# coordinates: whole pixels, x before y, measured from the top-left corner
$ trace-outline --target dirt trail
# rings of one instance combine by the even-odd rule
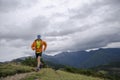
[[[31,73],[26,73],[16,74],[12,76],[8,76],[4,78],[1,78],[0,80],[19,80],[23,78],[28,75],[32,74],[34,72],[29,72]]]

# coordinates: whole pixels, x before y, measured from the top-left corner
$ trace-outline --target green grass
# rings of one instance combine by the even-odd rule
[[[27,66],[19,64],[12,63],[8,63],[6,64],[0,64],[0,77],[4,77],[8,76],[13,75],[13,76],[15,80],[20,80],[18,79],[24,80],[105,80],[105,79],[97,77],[94,77],[86,75],[74,73],[66,72],[68,71],[59,70],[55,70],[51,68],[44,68],[42,69],[38,72],[33,71],[34,68],[32,67]],[[19,75],[18,73],[25,73],[27,74],[26,75],[22,74]],[[9,78],[6,80],[12,80],[12,77],[11,79]],[[15,74],[17,73],[18,74],[16,78]],[[106,73],[103,71],[101,71],[101,73]],[[25,72],[29,72],[31,73],[27,73]],[[17,79],[19,78],[18,77],[22,77],[21,78]]]
[[[42,68],[40,72],[35,72],[27,76],[23,79],[20,80],[36,80],[34,79],[41,80],[105,80],[105,79],[94,77],[88,76],[77,74],[67,72],[59,70],[56,71],[50,68],[44,68],[43,70]]]
[[[18,64],[10,63],[8,64],[0,64],[0,77],[5,77],[9,75],[13,75],[17,73],[21,73],[30,72],[32,71],[32,67],[22,65]]]

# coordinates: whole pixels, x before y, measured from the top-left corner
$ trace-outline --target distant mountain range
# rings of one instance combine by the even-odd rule
[[[97,66],[107,64],[113,62],[120,62],[120,48],[110,48],[104,49],[100,48],[100,49],[87,52],[88,51],[84,51],[70,52],[63,52],[54,56],[51,56],[43,55],[44,60],[57,64],[59,64],[71,66],[78,68],[88,68]]]
[[[66,65],[78,68],[88,68],[95,67],[101,65],[103,65],[111,63],[120,62],[120,48],[109,48],[105,49],[101,48],[97,50],[92,50],[88,52],[89,51],[84,51],[68,52],[63,52],[54,56],[50,56],[43,54],[43,58],[49,65],[49,63],[51,64],[55,64],[53,65],[58,64]],[[20,62],[26,58],[27,57],[20,57],[22,58],[14,59],[13,62]],[[32,57],[34,57],[33,55]]]

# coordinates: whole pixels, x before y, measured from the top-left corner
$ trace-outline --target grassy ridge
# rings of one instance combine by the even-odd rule
[[[78,74],[75,74],[63,71],[59,70],[56,71],[50,68],[45,68],[43,69],[39,72],[37,73],[35,72],[27,76],[23,79],[20,80],[36,80],[34,79],[43,80],[104,80],[106,79],[97,78],[89,76],[82,75]]]
[[[21,79],[22,80],[104,80],[108,79],[113,80],[119,80],[119,77],[116,77],[116,73],[115,75],[111,75],[107,73],[109,72],[105,70],[100,68],[100,70],[98,67],[98,70],[90,69],[79,69],[68,66],[52,64],[52,63],[47,62],[47,65],[44,61],[42,62],[44,66],[43,65],[43,69],[39,72],[38,73],[34,72],[33,71],[34,67],[35,69],[36,63],[36,59],[31,57],[29,57],[24,60],[18,63],[17,61],[15,62],[6,63],[2,64],[1,62],[0,67],[0,77],[6,77],[6,76],[14,75],[15,76],[12,76],[13,78],[15,77],[16,79],[14,80],[18,80],[21,78],[23,78],[25,79]],[[26,77],[25,78],[24,77],[23,74],[21,74],[21,76],[18,73],[22,73],[26,73],[27,74],[24,75],[28,74],[28,73],[25,72],[32,72],[32,74],[30,74]],[[16,77],[14,74],[16,74],[17,72],[18,76],[17,74],[18,77]],[[5,80],[10,80],[9,78]],[[108,65],[107,68],[108,70]],[[20,78],[18,79],[19,76]],[[13,80],[12,78],[10,79]],[[30,67],[31,66],[33,67]],[[97,78],[98,77],[100,78]]]
[[[17,73],[21,73],[30,72],[32,71],[32,67],[22,65],[18,64],[10,63],[6,63],[8,64],[0,64],[0,77],[5,77],[9,75],[13,75]]]

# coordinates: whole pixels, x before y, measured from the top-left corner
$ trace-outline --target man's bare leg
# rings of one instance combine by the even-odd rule
[[[41,63],[40,60],[40,58],[42,57],[38,56],[37,61],[37,67],[36,71],[39,71],[41,69],[39,68]]]
[[[41,63],[40,58],[42,57],[38,56],[37,61],[37,67],[39,68]]]

